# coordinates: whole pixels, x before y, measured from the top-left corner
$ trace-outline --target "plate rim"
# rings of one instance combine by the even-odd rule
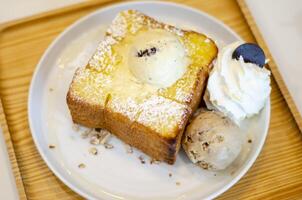
[[[187,10],[203,16],[216,23],[221,26],[233,35],[239,40],[243,39],[233,30],[227,25],[218,19],[207,13],[201,10],[196,9],[189,6],[177,3],[172,2],[154,1],[144,1],[140,2],[128,2],[118,3],[113,5],[109,5],[98,9],[84,16],[77,20],[67,27],[54,39],[44,52],[35,68],[30,84],[28,100],[27,104],[28,110],[28,118],[30,131],[35,145],[40,155],[47,166],[55,175],[61,181],[72,190],[78,194],[85,198],[92,199],[96,198],[85,192],[78,187],[72,182],[70,182],[58,171],[56,169],[52,164],[47,155],[43,150],[41,145],[39,145],[38,139],[36,136],[36,132],[32,117],[33,113],[34,92],[33,88],[36,83],[39,72],[41,70],[43,61],[47,58],[50,52],[58,41],[69,31],[77,26],[81,23],[94,15],[96,15],[100,12],[112,9],[129,5],[154,4],[172,6]],[[247,172],[255,162],[263,148],[269,129],[270,120],[271,114],[271,103],[270,98],[266,101],[267,112],[264,118],[267,118],[267,122],[264,129],[264,134],[259,142],[259,146],[249,160],[245,161],[246,162],[245,166],[229,183],[225,185],[220,189],[214,192],[207,197],[207,199],[212,199],[224,193],[238,182]]]

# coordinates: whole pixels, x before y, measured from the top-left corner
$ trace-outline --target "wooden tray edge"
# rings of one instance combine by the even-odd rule
[[[257,26],[254,19],[249,10],[247,5],[244,0],[237,0],[239,6],[255,38],[258,43],[263,49],[268,58],[270,59],[269,66],[273,75],[282,94],[285,100],[288,105],[293,116],[300,130],[301,133],[302,129],[302,118],[290,94],[288,89],[274,60],[262,36],[260,31]]]
[[[8,151],[10,161],[12,166],[13,172],[15,178],[17,189],[19,194],[19,198],[23,200],[23,199],[26,200],[27,198],[24,185],[20,171],[16,157],[13,145],[9,131],[2,103],[1,98],[0,100],[0,125],[2,129],[3,133],[3,134],[7,148],[7,153]]]

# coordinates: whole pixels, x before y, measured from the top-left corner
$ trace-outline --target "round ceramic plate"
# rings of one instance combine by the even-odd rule
[[[243,131],[252,142],[244,144],[244,149],[236,161],[226,170],[222,172],[211,172],[200,169],[192,164],[181,149],[174,166],[163,163],[151,164],[148,156],[137,150],[128,154],[124,143],[113,137],[109,141],[115,148],[107,149],[101,145],[96,147],[99,155],[90,155],[89,150],[92,146],[87,139],[81,138],[81,132],[85,129],[77,130],[73,129],[72,120],[66,102],[66,94],[76,68],[85,65],[97,46],[98,42],[102,40],[106,28],[119,11],[130,9],[136,9],[163,22],[182,28],[205,33],[216,41],[219,47],[240,39],[238,35],[233,32],[225,25],[204,13],[190,8],[175,4],[159,2],[132,2],[112,6],[101,9],[80,20],[64,31],[50,46],[41,59],[34,74],[30,89],[29,102],[29,118],[31,131],[36,145],[42,157],[54,174],[73,190],[88,199],[200,199],[213,198],[224,192],[238,181],[249,169],[257,157],[262,147],[266,137],[270,118],[270,105],[269,100],[259,115],[244,122]],[[145,161],[144,165],[138,157],[143,157]],[[78,167],[82,162],[85,166],[84,168]],[[55,148],[48,147],[53,144]]]

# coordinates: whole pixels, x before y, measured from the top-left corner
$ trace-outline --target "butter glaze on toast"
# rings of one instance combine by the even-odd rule
[[[187,122],[192,113],[196,110],[208,76],[212,62],[217,56],[217,48],[214,42],[202,34],[191,31],[182,30],[172,26],[161,23],[135,10],[128,10],[119,13],[107,30],[105,39],[100,43],[95,53],[85,67],[77,69],[69,89],[67,96],[67,103],[71,113],[72,118],[74,122],[88,127],[99,128],[105,128],[125,142],[141,150],[155,159],[164,161],[170,164],[175,163],[176,155],[180,147],[181,138]],[[128,48],[135,40],[138,34],[147,33],[152,30],[161,30],[169,32],[176,36],[184,47],[190,62],[181,78],[171,85],[165,88],[159,88],[152,85],[141,82],[134,77],[131,73],[127,62]]]

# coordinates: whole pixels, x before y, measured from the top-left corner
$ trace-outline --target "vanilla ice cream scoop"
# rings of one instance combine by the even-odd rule
[[[176,35],[165,30],[161,30],[151,30],[142,32],[137,35],[133,43],[129,49],[128,63],[130,70],[135,77],[142,82],[150,84],[160,88],[168,87],[175,83],[178,79],[182,77],[186,70],[189,63],[189,59],[187,58],[185,48],[181,42]]]
[[[231,120],[224,116],[220,113],[216,111],[211,111],[203,110],[198,114],[197,114],[187,128],[182,142],[182,145],[186,153],[192,162],[204,169],[213,170],[222,170],[227,168],[238,156],[241,151],[244,137],[240,130]]]

